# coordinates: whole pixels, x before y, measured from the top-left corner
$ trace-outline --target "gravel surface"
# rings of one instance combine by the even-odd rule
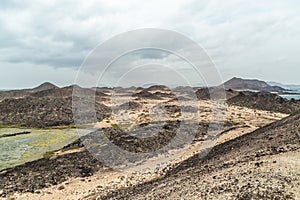
[[[99,199],[298,199],[300,182],[299,178],[300,176],[299,165],[300,160],[299,156],[300,142],[300,114],[289,117],[257,130],[252,133],[240,137],[222,144],[214,148],[205,158],[201,158],[197,155],[185,161],[179,166],[160,179],[144,183],[137,186],[112,192],[105,196],[99,196]]]

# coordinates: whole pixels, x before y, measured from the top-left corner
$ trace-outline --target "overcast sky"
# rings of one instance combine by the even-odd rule
[[[23,88],[35,86],[48,80],[60,86],[69,85],[75,82],[76,73],[84,60],[95,47],[116,35],[135,29],[144,28],[155,28],[172,30],[180,33],[193,40],[203,47],[218,69],[224,81],[234,76],[259,79],[294,84],[300,84],[300,61],[299,57],[300,49],[300,2],[296,0],[275,0],[271,1],[255,0],[248,1],[244,0],[193,0],[154,0],[150,1],[132,0],[93,0],[89,1],[75,0],[29,0],[25,1],[17,0],[0,0],[0,89]],[[151,62],[158,62],[168,57],[173,61],[172,56],[166,56],[165,53],[141,52],[136,58]],[[183,74],[194,85],[201,84],[193,76],[193,72],[187,72],[189,67],[182,64],[178,72]],[[159,82],[167,77],[172,79],[169,72],[163,77],[164,69],[159,77],[154,77],[152,82]],[[111,77],[108,73],[107,78],[113,83],[116,77],[124,75],[121,70]],[[159,66],[152,69],[160,70]],[[168,62],[170,68],[173,64]],[[131,74],[130,79],[135,78]]]

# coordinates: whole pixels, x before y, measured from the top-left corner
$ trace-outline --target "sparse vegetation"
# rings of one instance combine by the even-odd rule
[[[20,129],[25,128],[29,128],[27,127],[26,127],[20,124],[0,124],[0,128],[18,128]]]
[[[66,129],[72,129],[76,128],[76,125],[75,124],[72,124],[64,126],[50,127],[46,128],[49,129],[57,129],[61,130]]]
[[[230,121],[231,124],[235,126],[238,125],[239,125],[239,123],[235,121]]]
[[[75,142],[71,144],[62,149],[62,151],[66,151],[73,150],[81,148],[81,146],[77,145],[81,142]]]
[[[120,125],[116,124],[111,124],[111,128],[116,129],[121,129]]]
[[[47,152],[43,154],[43,158],[48,159],[55,156],[56,155],[54,151],[51,151]]]

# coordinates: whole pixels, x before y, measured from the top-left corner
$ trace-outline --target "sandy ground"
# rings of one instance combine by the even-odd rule
[[[231,181],[238,177],[238,187],[243,187],[247,183],[251,182],[254,188],[259,184],[264,185],[268,185],[273,187],[277,187],[276,181],[270,179],[270,182],[265,178],[258,176],[261,175],[268,176],[269,174],[280,177],[299,177],[300,173],[300,151],[298,151],[282,153],[282,154],[270,156],[264,156],[257,160],[247,163],[240,163],[233,167],[226,168],[209,174],[210,175],[202,175],[201,179],[198,185],[208,188],[224,188],[224,185],[232,184]],[[286,193],[291,192],[296,195],[295,199],[300,199],[300,193],[299,180],[298,182],[298,187],[290,184],[286,184],[285,189]],[[224,200],[222,199],[237,199],[230,196],[230,193],[220,194],[221,195],[212,196],[208,199]],[[182,196],[175,192],[167,198],[171,200],[176,199],[182,199]],[[197,195],[188,193],[183,199],[200,199]],[[221,178],[225,175],[232,174],[232,180],[224,180]],[[262,162],[263,165],[259,167],[254,166],[256,162]],[[253,174],[249,175],[241,175],[245,172],[250,172],[251,170]],[[193,186],[197,188],[197,185]],[[293,183],[297,184],[296,181]],[[256,191],[259,192],[264,192],[262,191]],[[202,190],[199,188],[200,192]]]
[[[154,179],[158,177],[165,172],[165,167],[170,168],[175,166],[184,160],[198,153],[203,148],[203,142],[199,141],[181,150],[171,152],[166,156],[160,156],[153,160],[149,160],[143,164],[143,170],[140,169],[138,165],[137,168],[124,171],[108,170],[97,173],[90,177],[86,178],[74,178],[56,186],[46,188],[35,193],[16,194],[9,198],[20,199],[25,199],[32,200],[43,199],[47,200],[52,199],[84,199],[84,197],[88,199],[95,199],[97,195],[94,194],[104,194],[111,190],[119,189]],[[214,143],[219,144],[234,138],[253,131],[261,127],[287,116],[285,114],[256,110],[234,106],[226,107],[226,120],[235,124],[235,129],[229,130],[220,136]],[[162,100],[153,100],[141,105],[144,106],[138,111],[129,113],[131,119],[133,119],[133,125],[145,122],[152,119],[141,119],[141,116],[150,115],[144,111],[151,109],[155,105],[162,102]],[[198,105],[199,107],[199,122],[208,122],[210,119],[212,105],[210,101],[200,101]],[[108,127],[118,122],[122,121],[122,118],[115,119],[112,117],[101,122],[95,126],[102,127]],[[282,162],[278,162],[277,164],[286,164],[292,160],[298,164],[299,164],[299,157],[292,159],[282,156]],[[79,149],[65,152],[57,152],[58,155],[69,153],[75,153],[83,149]],[[150,170],[147,171],[147,166],[152,169],[153,165],[159,165],[158,170],[154,172]],[[162,115],[155,118],[157,120],[166,120],[165,116]],[[193,101],[187,101],[186,105],[196,106]],[[128,116],[123,118],[127,124]],[[290,166],[296,166],[292,162]],[[283,159],[288,159],[288,162],[287,162]],[[296,156],[291,154],[291,157]]]

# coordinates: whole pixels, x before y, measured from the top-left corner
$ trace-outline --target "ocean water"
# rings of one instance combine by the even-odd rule
[[[282,97],[290,100],[291,99],[300,100],[300,94],[298,95],[295,94],[291,95],[279,95]]]
[[[279,95],[282,97],[290,100],[290,99],[294,98],[292,99],[300,100],[300,88],[287,88],[289,89],[291,93],[297,93],[295,94],[289,94]]]

